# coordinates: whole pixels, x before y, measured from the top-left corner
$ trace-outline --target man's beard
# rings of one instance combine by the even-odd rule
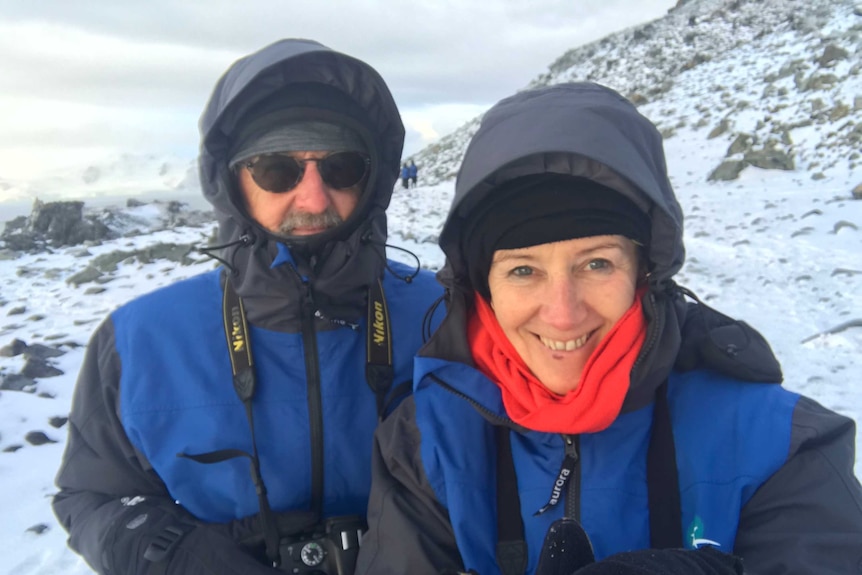
[[[293,237],[293,231],[297,228],[316,228],[329,229],[339,225],[344,222],[331,205],[323,213],[315,214],[304,212],[289,212],[278,228],[277,235],[284,237]]]

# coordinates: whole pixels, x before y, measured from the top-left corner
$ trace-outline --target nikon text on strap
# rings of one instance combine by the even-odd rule
[[[386,397],[394,379],[394,372],[392,356],[392,338],[388,307],[386,302],[381,279],[378,278],[376,282],[370,286],[368,296],[368,313],[366,330],[367,338],[366,381],[375,395],[378,419],[382,420],[385,414]]]

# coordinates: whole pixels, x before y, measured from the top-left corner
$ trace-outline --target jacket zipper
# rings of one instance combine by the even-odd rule
[[[580,501],[581,479],[581,467],[579,457],[579,436],[567,435],[563,435],[565,450],[565,457],[570,458],[574,461],[575,466],[567,483],[566,492],[566,497],[565,516],[580,521],[580,514],[581,510]]]
[[[320,373],[316,330],[315,325],[315,308],[310,287],[295,268],[291,264],[290,268],[300,281],[304,290],[301,307],[301,327],[306,373],[311,449],[311,509],[321,521],[323,514],[324,469],[323,424]]]

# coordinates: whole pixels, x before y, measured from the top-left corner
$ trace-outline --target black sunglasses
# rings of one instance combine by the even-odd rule
[[[290,191],[300,183],[304,175],[305,165],[309,162],[317,162],[317,168],[324,183],[334,189],[343,189],[352,187],[360,183],[368,174],[370,166],[370,158],[358,152],[346,151],[332,153],[322,158],[299,159],[280,153],[262,155],[243,164],[249,170],[254,181],[260,188],[273,193],[282,193]]]

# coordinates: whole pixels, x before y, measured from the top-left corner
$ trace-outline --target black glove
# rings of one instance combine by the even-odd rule
[[[670,549],[659,550],[653,549],[619,553],[575,571],[574,575],[743,575],[744,571],[741,559],[732,555],[723,553],[712,547],[706,547],[696,550]]]
[[[118,521],[105,548],[106,572],[112,575],[273,575],[279,571],[266,565],[246,551],[233,537],[233,530],[228,524],[213,524],[199,522],[177,505],[160,501],[146,501],[129,509]]]

